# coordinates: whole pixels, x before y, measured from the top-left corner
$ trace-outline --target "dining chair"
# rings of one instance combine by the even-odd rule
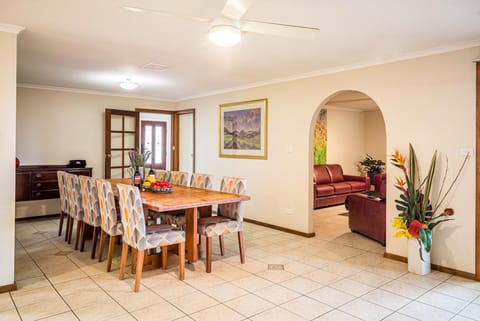
[[[86,234],[86,229],[88,225],[93,227],[91,259],[95,258],[96,247],[101,223],[100,211],[99,206],[99,200],[97,190],[96,182],[95,178],[80,175],[79,178],[83,209],[84,209],[84,214],[82,230],[82,240],[81,242],[80,251],[83,252],[85,244]]]
[[[185,216],[185,211],[171,211],[169,212],[163,212],[152,214],[159,217],[161,222],[165,224],[172,225],[179,227],[184,228],[186,223]],[[188,186],[188,179],[189,173],[185,172],[175,171],[171,171],[169,177],[170,180],[169,183],[176,185]]]
[[[169,170],[157,169],[156,172],[156,180],[161,181],[169,182],[170,184],[171,177],[170,172]]]
[[[212,184],[213,179],[213,175],[206,174],[192,173],[192,175],[190,181],[190,187],[212,190],[213,188],[213,182]]]
[[[116,237],[123,235],[123,226],[120,218],[118,214],[111,184],[108,180],[98,179],[96,181],[98,195],[101,220],[101,231],[99,248],[98,261],[101,262],[106,238],[106,235],[109,235],[109,243],[107,257],[107,272],[111,272],[111,268],[114,251]]]
[[[145,253],[145,250],[162,247],[162,265],[166,269],[168,246],[178,244],[179,276],[179,280],[183,280],[185,272],[185,234],[183,231],[169,228],[165,230],[160,229],[147,232],[141,196],[137,187],[123,184],[117,184],[121,217],[122,223],[124,227],[122,251],[120,267],[120,279],[124,278],[128,249],[129,246],[136,250],[136,270],[134,290],[135,292],[139,291]]]
[[[223,235],[237,232],[238,237],[240,258],[241,264],[244,264],[245,260],[245,254],[243,236],[243,232],[244,202],[235,202],[237,203],[221,204],[218,205],[216,216],[204,217],[198,219],[198,232],[201,238],[203,235],[206,239],[206,272],[211,273],[212,257],[212,237],[218,236],[220,241],[221,256],[224,252],[224,248]],[[246,194],[246,179],[231,177],[223,177],[221,182],[220,191],[237,194]]]
[[[80,189],[79,179],[77,175],[66,173],[67,181],[67,188],[69,207],[70,207],[69,216],[67,224],[68,230],[68,242],[70,245],[73,231],[73,226],[76,221],[77,225],[76,235],[74,249],[77,250],[83,223],[84,211],[82,203],[82,199]]]
[[[63,227],[64,219],[66,215],[68,217],[69,214],[68,196],[67,188],[66,173],[65,171],[57,171],[57,179],[59,187],[60,207],[61,210],[60,213],[59,227],[58,236],[61,236]]]

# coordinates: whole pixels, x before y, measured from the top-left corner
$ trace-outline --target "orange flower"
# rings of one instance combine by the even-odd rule
[[[395,163],[405,171],[406,169],[404,165],[405,165],[406,160],[406,156],[401,154],[396,148],[395,151],[391,156],[391,157]]]
[[[394,186],[398,189],[402,191],[405,191],[405,187],[406,183],[402,178],[396,177],[395,178],[395,184]]]
[[[451,208],[446,208],[442,214],[444,216],[450,216],[454,215],[454,210]]]
[[[427,227],[426,224],[424,224],[417,220],[412,220],[409,227],[408,231],[411,236],[417,238],[419,238],[419,230]]]

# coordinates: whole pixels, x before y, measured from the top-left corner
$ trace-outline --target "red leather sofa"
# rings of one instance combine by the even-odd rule
[[[335,164],[327,164],[323,165],[314,165],[314,209],[331,205],[344,204],[346,197],[352,193],[365,192],[370,191],[370,179],[367,177],[351,175],[344,175],[341,165]]]
[[[357,232],[379,242],[385,246],[386,232],[386,174],[377,174],[374,179],[375,181],[375,193],[363,194],[353,194],[349,196],[346,205],[348,204],[349,216],[349,227],[352,232]]]

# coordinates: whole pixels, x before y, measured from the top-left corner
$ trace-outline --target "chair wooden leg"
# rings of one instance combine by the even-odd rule
[[[107,257],[107,272],[110,272],[111,270],[112,261],[113,257],[115,244],[115,240],[116,236],[110,236],[108,252]]]
[[[219,239],[220,249],[221,256],[224,256],[224,235],[219,235]]]
[[[136,269],[134,292],[139,292],[141,277],[143,269],[143,264],[145,253],[145,251],[143,250],[137,250]]]
[[[83,227],[83,221],[79,220],[77,222],[77,228],[75,240],[74,250],[77,250],[78,248],[79,243],[80,239],[81,232]]]
[[[168,258],[168,246],[164,246],[160,249],[162,249],[162,268],[165,269],[167,268]]]
[[[138,252],[137,250],[132,248],[131,265],[131,272],[129,272],[133,274],[136,273],[136,264]]]
[[[75,221],[72,216],[71,218],[70,216],[70,222],[68,238],[68,244],[71,244],[72,242],[73,228]]]
[[[243,237],[243,231],[238,231],[238,238],[239,246],[240,258],[241,264],[244,264],[245,262],[245,253]]]
[[[211,273],[212,257],[212,237],[206,237],[206,271],[207,273]]]
[[[84,251],[85,241],[86,241],[85,238],[86,233],[87,225],[86,223],[82,223],[81,234],[81,239],[80,252],[82,252]]]
[[[93,231],[92,248],[91,255],[91,259],[94,259],[95,257],[97,244],[99,229],[99,227],[95,227],[94,225]]]
[[[185,243],[183,242],[178,244],[178,251],[179,269],[179,280],[184,280],[185,276]]]
[[[60,213],[59,228],[58,236],[61,236],[62,232],[63,225],[65,213],[62,210]]]
[[[65,241],[68,243],[70,243],[70,236],[72,225],[72,217],[69,215],[67,218],[67,223],[65,237]]]
[[[123,243],[122,246],[122,250],[120,266],[119,279],[122,280],[124,279],[126,264],[128,252],[128,247],[129,247],[127,243]]]
[[[99,253],[98,262],[101,262],[102,260],[103,253],[105,240],[106,238],[106,234],[104,230],[102,228],[100,236]]]

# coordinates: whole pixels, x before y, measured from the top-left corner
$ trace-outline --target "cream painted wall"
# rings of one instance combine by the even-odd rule
[[[419,163],[424,169],[435,148],[449,156],[450,168],[456,169],[462,160],[458,150],[475,146],[475,67],[471,60],[480,56],[480,47],[322,76],[253,88],[224,94],[183,101],[176,105],[179,109],[196,107],[196,151],[197,171],[223,175],[241,176],[248,178],[248,192],[252,198],[246,206],[246,217],[268,223],[306,232],[313,232],[312,209],[312,149],[313,126],[318,109],[335,93],[344,90],[357,90],[366,94],[376,101],[382,111],[386,126],[386,151],[396,148],[406,151],[410,141],[416,146]],[[218,104],[249,100],[268,97],[269,107],[268,160],[231,159],[218,157]],[[475,168],[473,160],[468,166],[456,191],[448,204],[456,210],[456,220],[445,224],[434,232],[432,263],[472,273],[475,268]],[[387,240],[386,251],[393,254],[406,256],[406,240],[393,238],[393,229],[387,224]],[[399,194],[390,183],[387,192],[387,223],[395,216],[394,198]],[[389,183],[397,173],[390,165],[387,170]]]
[[[1,107],[0,128],[0,146],[2,146],[2,151],[0,155],[0,181],[2,182],[0,188],[0,251],[1,255],[0,274],[0,286],[8,286],[14,284],[15,250],[15,188],[15,167],[14,163],[15,153],[15,145],[11,143],[15,141],[15,137],[16,91],[17,39],[17,34],[12,33],[0,32],[0,103]]]
[[[364,113],[360,111],[349,111],[330,108],[327,111],[327,163],[332,164],[342,164],[343,173],[351,175],[358,175],[357,164],[365,154],[365,128]]]
[[[381,111],[371,111],[367,112],[363,112],[364,116],[365,140],[365,151],[375,159],[379,159],[386,162],[387,154],[391,154],[391,152],[386,150],[386,136],[385,125],[383,117]]]
[[[93,177],[104,177],[104,138],[105,108],[134,110],[136,108],[171,110],[175,108],[173,102],[167,102],[128,98],[36,89],[18,88],[17,97],[17,127],[16,154],[22,165],[51,164],[67,164],[70,159],[86,159],[88,167],[93,167]],[[16,202],[16,218],[59,213],[59,200],[42,200],[40,201]]]

